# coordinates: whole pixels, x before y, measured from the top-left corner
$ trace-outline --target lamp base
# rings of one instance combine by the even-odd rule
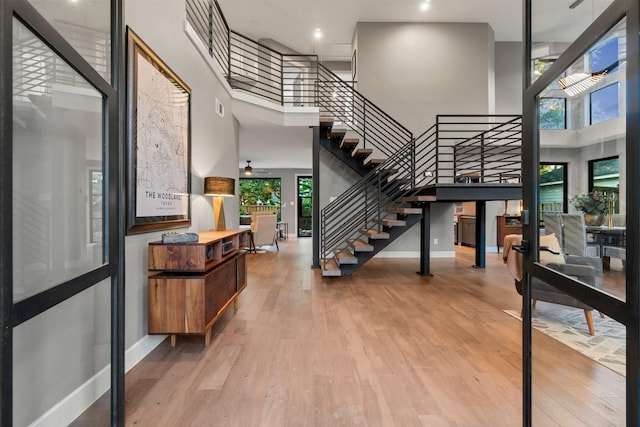
[[[214,223],[214,229],[217,231],[225,231],[226,229],[224,210],[224,198],[219,196],[213,198]]]

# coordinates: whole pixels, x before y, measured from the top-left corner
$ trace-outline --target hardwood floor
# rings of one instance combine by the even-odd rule
[[[520,298],[498,254],[487,254],[487,269],[473,269],[473,249],[458,246],[456,259],[431,259],[432,277],[418,276],[418,259],[374,259],[350,277],[322,278],[320,271],[311,269],[311,239],[291,239],[280,242],[280,251],[248,255],[248,287],[239,297],[237,310],[229,309],[214,327],[210,348],[203,347],[203,337],[178,337],[176,348],[171,348],[167,339],[126,375],[126,425],[147,426],[521,426],[521,323],[501,310],[520,310]],[[541,426],[624,425],[624,378],[542,334],[534,331],[534,424]],[[108,402],[99,401],[73,424],[77,425],[108,425]]]

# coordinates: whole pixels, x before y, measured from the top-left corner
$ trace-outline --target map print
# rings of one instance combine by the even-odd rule
[[[164,75],[142,56],[138,53],[137,60],[137,122],[136,153],[136,217],[183,215],[188,215],[188,147],[189,93]]]

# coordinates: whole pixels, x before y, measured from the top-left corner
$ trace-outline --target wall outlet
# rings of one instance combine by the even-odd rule
[[[434,240],[433,238],[433,243],[434,245],[438,245],[438,240],[436,237]]]

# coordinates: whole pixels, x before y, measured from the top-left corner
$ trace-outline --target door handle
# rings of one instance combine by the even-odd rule
[[[522,240],[520,245],[514,245],[510,247],[517,252],[522,254],[525,255],[529,255],[530,251],[530,245],[528,241],[524,240]]]

